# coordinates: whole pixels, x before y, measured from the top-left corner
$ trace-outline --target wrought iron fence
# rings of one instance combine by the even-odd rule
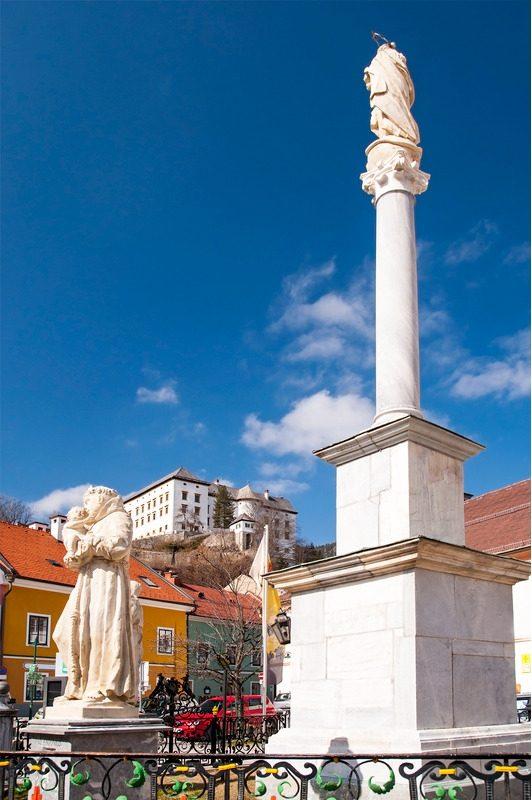
[[[82,797],[86,800],[193,800],[245,800],[267,796],[273,800],[307,800],[309,796],[323,800],[358,800],[386,794],[406,796],[413,800],[530,800],[530,763],[527,755],[464,755],[459,757],[439,754],[381,755],[272,755],[254,759],[228,754],[213,756],[182,757],[178,755],[137,754],[8,752],[0,756],[0,788],[3,800],[38,800],[44,798]]]
[[[248,755],[264,753],[266,745],[270,737],[290,724],[290,711],[281,711],[273,715],[255,715],[251,717],[238,718],[229,716],[224,720],[221,716],[211,718],[204,732],[195,738],[182,736],[171,724],[160,736],[159,753],[198,754],[205,754],[226,753]]]

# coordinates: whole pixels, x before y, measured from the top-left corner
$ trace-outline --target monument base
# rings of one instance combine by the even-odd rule
[[[148,775],[131,761],[112,757],[105,758],[106,754],[147,753],[154,754],[158,751],[159,738],[166,726],[159,718],[115,719],[105,717],[100,713],[100,718],[86,719],[66,719],[46,718],[42,720],[32,720],[26,728],[30,751],[38,758],[38,754],[52,755],[57,752],[57,758],[51,758],[52,770],[59,776],[57,782],[52,776],[44,777],[37,771],[32,778],[33,784],[46,791],[46,796],[52,800],[80,800],[88,796],[97,797],[102,795],[102,782],[106,782],[112,797],[128,794],[128,786],[135,786],[135,800],[147,800],[150,796],[150,781]],[[85,758],[77,755],[72,761],[67,774],[63,780],[68,753],[94,754]],[[42,782],[46,779],[46,787]]]
[[[52,706],[45,709],[45,720],[77,720],[118,719],[139,719],[139,711],[137,707],[127,703],[115,700],[105,699],[100,701],[96,700],[73,700],[57,698]]]
[[[373,754],[381,755],[418,753],[439,754],[450,756],[465,754],[482,754],[526,753],[530,752],[531,723],[479,726],[429,730],[401,729],[390,731],[385,728],[369,730],[354,729],[316,730],[287,728],[280,731],[269,739],[265,754],[297,754],[328,753],[336,755],[355,756]]]

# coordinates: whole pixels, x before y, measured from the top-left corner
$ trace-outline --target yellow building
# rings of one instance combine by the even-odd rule
[[[33,690],[35,696],[34,706],[40,705],[42,698],[42,680],[34,690],[28,682],[28,671],[36,653],[37,672],[50,677],[55,676],[57,649],[52,638],[52,633],[76,580],[75,574],[63,565],[64,546],[47,531],[0,522],[0,661],[18,707],[25,712],[28,708]],[[194,600],[184,592],[137,559],[130,558],[130,576],[141,584],[140,599],[144,617],[143,642],[143,659],[149,686],[154,687],[158,673],[182,677],[187,671],[187,614],[194,610]]]

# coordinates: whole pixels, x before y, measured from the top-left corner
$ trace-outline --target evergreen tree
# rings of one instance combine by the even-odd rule
[[[222,484],[218,487],[213,516],[213,526],[216,528],[221,528],[228,529],[233,520],[234,516],[234,503],[226,486]]]

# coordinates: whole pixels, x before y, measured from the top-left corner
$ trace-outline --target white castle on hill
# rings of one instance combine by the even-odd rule
[[[124,504],[133,521],[133,539],[146,539],[172,533],[181,539],[208,533],[214,530],[213,520],[217,491],[222,484],[218,480],[211,482],[195,476],[183,467],[124,497]],[[250,548],[262,532],[263,525],[269,523],[271,535],[278,551],[292,551],[295,542],[297,512],[289,500],[282,497],[273,497],[267,489],[262,493],[255,492],[248,484],[241,488],[226,486],[234,502],[234,518],[229,530],[233,533],[236,545],[243,550]]]

